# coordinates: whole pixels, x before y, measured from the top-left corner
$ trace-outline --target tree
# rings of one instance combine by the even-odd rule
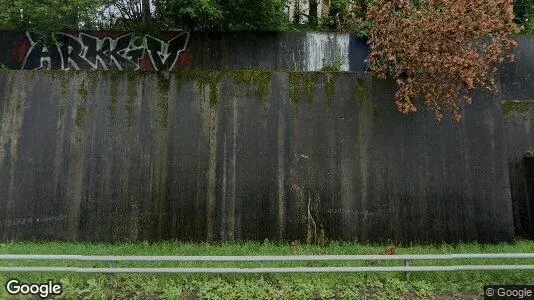
[[[370,24],[366,19],[366,11],[369,0],[332,0],[329,5],[328,9],[329,13],[327,17],[323,21],[324,25],[331,30],[339,32],[350,32],[362,37],[368,37]]]
[[[314,28],[318,25],[318,3],[319,5],[318,0],[309,0],[309,20],[308,22],[311,27]]]
[[[516,23],[520,25],[523,33],[530,34],[534,34],[534,1],[530,0],[515,0],[514,3],[514,10],[516,18],[515,19]]]
[[[143,24],[147,27],[151,19],[150,0],[142,0],[141,6],[142,8],[142,14]]]
[[[222,29],[226,31],[283,31],[289,28],[290,23],[284,13],[284,8],[287,0],[264,0],[260,1],[254,0],[217,0],[223,13],[223,24]]]
[[[478,88],[489,91],[496,91],[495,78],[498,64],[504,60],[513,58],[509,51],[517,44],[509,35],[517,32],[511,0],[494,0],[490,1],[480,0],[379,0],[376,4],[368,7],[368,17],[374,24],[371,30],[370,48],[371,53],[368,59],[372,70],[381,78],[385,78],[389,75],[395,78],[398,88],[394,98],[398,110],[406,114],[416,112],[415,99],[423,99],[425,107],[434,112],[436,120],[441,121],[444,112],[452,114],[454,120],[459,122],[461,118],[460,109],[460,98],[470,103],[469,91]]]
[[[284,15],[285,0],[265,0],[261,1],[249,0],[156,0],[155,3],[159,28],[168,28],[205,31],[283,31],[288,28],[290,22]]]
[[[73,29],[88,28],[92,26],[97,12],[102,3],[101,1],[75,0],[68,1],[60,0],[49,0],[45,1],[33,0],[14,0],[10,1],[0,1],[0,29],[9,30],[57,31],[67,29]]]
[[[216,31],[221,30],[222,24],[223,12],[216,0],[157,0],[155,4],[158,21],[158,25],[160,28],[185,30]]]

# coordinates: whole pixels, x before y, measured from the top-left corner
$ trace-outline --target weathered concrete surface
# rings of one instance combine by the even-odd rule
[[[506,142],[508,150],[508,160],[510,179],[510,184],[514,213],[514,221],[517,235],[528,238],[534,236],[533,220],[534,216],[532,209],[534,203],[534,199],[528,198],[528,185],[534,185],[532,181],[527,181],[524,157],[525,152],[530,151],[534,151],[534,104],[534,100],[512,101],[503,102],[504,115],[506,132]]]
[[[502,88],[502,92],[506,101],[511,100],[534,99],[534,36],[515,36],[514,38],[518,43],[518,47],[514,50],[515,59],[514,61],[503,64],[500,74],[500,79]]]
[[[478,98],[473,105],[466,107],[463,125],[458,126],[449,121],[437,126],[428,112],[406,117],[395,111],[392,101],[393,86],[355,73],[317,73],[245,72],[205,73],[38,72],[0,71],[0,240],[26,240],[30,239],[107,241],[172,239],[213,241],[277,239],[311,241],[322,235],[333,240],[432,242],[437,241],[506,241],[514,237],[514,230],[500,99]]]
[[[311,32],[307,33],[219,33],[191,32],[184,51],[179,54],[173,69],[234,70],[243,69],[290,70],[312,71],[331,68],[338,68],[343,71],[365,71],[364,60],[369,52],[366,43],[353,35],[345,34]],[[534,139],[532,127],[533,110],[529,108],[529,101],[534,101],[534,39],[530,36],[514,36],[519,45],[515,50],[516,62],[506,64],[501,68],[500,77],[503,98],[505,102],[506,144],[509,149],[508,161],[516,234],[525,237],[534,237],[534,216],[530,211],[534,204],[534,200],[527,197],[527,181],[524,173],[523,152],[534,150]],[[20,69],[32,45],[24,32],[0,32],[0,68]],[[128,32],[87,32],[87,34],[102,38],[117,38]],[[144,55],[137,65],[141,70],[153,69],[153,65],[144,49]],[[177,32],[162,32],[159,37],[164,44],[178,34]],[[17,130],[20,119],[12,119],[5,130]],[[278,159],[272,162],[284,168],[288,167],[284,161]],[[286,177],[276,174],[279,178],[275,184],[280,185]],[[0,138],[6,143],[12,139],[7,135]],[[210,193],[208,198],[213,202],[217,195]],[[208,83],[205,93],[209,99],[210,88]],[[215,176],[216,169],[210,169],[210,176]],[[113,63],[104,59],[109,67],[113,68]],[[522,101],[524,105],[514,104],[513,101]],[[216,137],[215,132],[211,132],[212,142]],[[213,118],[210,127],[219,121]],[[124,68],[134,66],[129,61]],[[7,107],[12,110],[16,114],[16,107]],[[162,175],[159,180],[166,181],[166,177]],[[289,147],[287,143],[278,147]],[[77,37],[79,33],[70,33]],[[212,222],[205,226],[214,226]],[[44,91],[52,89],[47,86]],[[281,136],[283,132],[276,131]],[[0,94],[7,92],[0,90]],[[162,139],[161,143],[168,142]],[[52,66],[61,68],[56,64]],[[134,206],[136,210],[140,207]]]
[[[345,71],[364,71],[368,49],[365,41],[358,39],[355,35],[318,32],[302,33],[224,33],[190,32],[184,45],[185,49],[179,53],[177,60],[171,69],[176,70],[191,69],[214,70],[227,70],[246,69],[318,71],[324,68]],[[170,69],[157,68],[148,54],[148,47],[137,49],[136,41],[145,37],[137,35],[130,40],[123,41],[121,49],[135,49],[126,55],[122,52],[110,54],[116,59],[114,63],[110,58],[109,46],[104,48],[105,42],[116,43],[116,39],[134,33],[128,32],[103,32],[71,32],[55,37],[64,47],[54,52],[55,47],[48,47],[44,56],[49,57],[51,69],[104,69],[104,65],[110,69],[117,69],[117,64],[123,69],[135,69],[136,66],[143,70],[156,70],[165,71]],[[19,32],[0,31],[0,63],[9,69],[34,69],[40,66],[40,55],[35,56],[36,52],[42,53],[39,48],[33,49],[33,40],[40,36],[35,34]],[[163,50],[170,41],[181,33],[177,32],[162,32],[156,38],[156,47],[161,41]],[[85,52],[80,51],[82,58],[76,58],[71,54],[70,63],[65,53],[69,46],[78,49],[86,48]],[[100,41],[91,43],[86,40],[87,36]],[[78,61],[76,67],[71,63]]]
[[[506,133],[506,142],[508,149],[508,159],[512,200],[514,213],[515,231],[518,236],[529,238],[534,238],[534,198],[528,196],[528,186],[534,187],[533,178],[527,178],[524,157],[525,152],[534,150],[534,51],[534,38],[526,36],[519,36],[515,38],[520,46],[515,50],[516,61],[504,65],[501,72],[501,82],[503,98],[503,105]]]

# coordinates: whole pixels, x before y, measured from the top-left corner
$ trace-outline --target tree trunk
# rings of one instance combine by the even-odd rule
[[[312,27],[316,27],[318,24],[318,11],[317,13],[318,7],[318,0],[309,0],[309,20],[308,18],[309,23]]]
[[[294,23],[297,25],[301,24],[300,23],[300,18],[301,14],[300,9],[300,0],[294,0]]]
[[[150,21],[150,0],[142,0],[142,20],[144,25],[148,25]]]
[[[325,17],[329,15],[330,9],[330,0],[323,0],[322,5],[322,17]]]
[[[360,14],[364,19],[366,17],[366,13],[367,9],[366,0],[360,0],[359,2],[359,6]]]

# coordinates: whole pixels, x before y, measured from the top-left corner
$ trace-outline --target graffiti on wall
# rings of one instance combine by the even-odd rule
[[[149,35],[136,36],[132,33],[127,33],[117,37],[99,37],[80,32],[77,36],[66,33],[54,33],[52,46],[37,42],[30,33],[26,31],[26,37],[29,42],[29,48],[24,57],[21,68],[25,70],[46,69],[80,70],[113,69],[140,69],[142,61],[148,60],[151,69],[159,71],[165,71],[173,69],[181,53],[185,51],[189,40],[189,32],[182,32],[165,41]]]

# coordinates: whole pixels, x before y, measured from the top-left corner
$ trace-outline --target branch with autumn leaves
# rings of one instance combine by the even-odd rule
[[[441,121],[445,115],[450,115],[456,123],[461,121],[461,100],[471,104],[470,91],[476,89],[496,92],[498,87],[496,83],[499,63],[505,60],[513,60],[512,51],[516,44],[511,35],[519,31],[514,21],[513,2],[508,0],[379,0],[367,8],[367,19],[373,23],[369,43],[371,51],[368,61],[372,71],[380,78],[392,77],[396,82],[398,87],[395,96],[395,103],[398,110],[405,114],[417,112],[415,100],[422,100],[425,107],[433,112],[437,121]]]

